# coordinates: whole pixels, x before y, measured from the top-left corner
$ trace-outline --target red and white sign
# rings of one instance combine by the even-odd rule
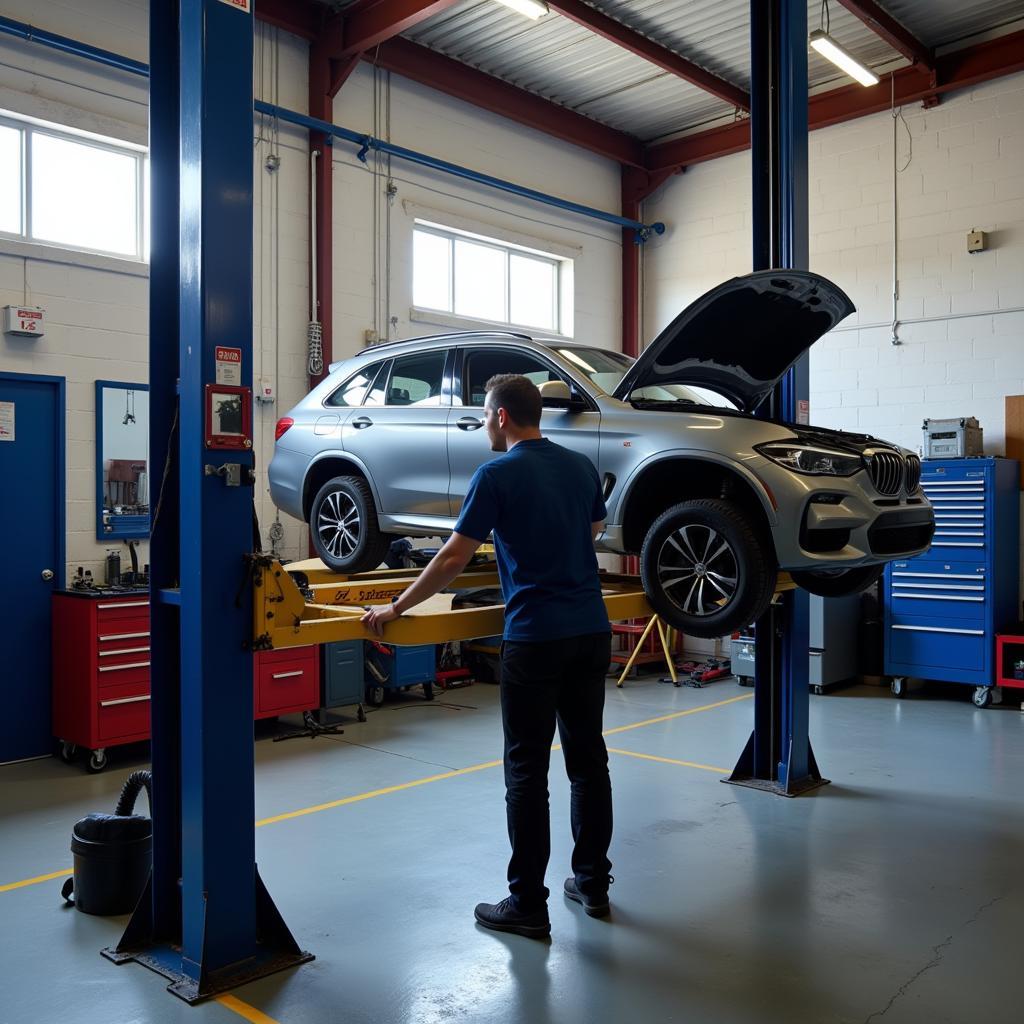
[[[25,336],[40,337],[45,334],[44,310],[39,307],[28,307],[4,306],[4,325],[3,329],[5,333]]]
[[[796,423],[803,425],[809,425],[809,400],[797,400]]]
[[[250,0],[220,0],[228,5],[246,13],[250,13],[251,5]]]
[[[232,348],[217,346],[215,350],[215,382],[219,385],[241,386],[242,352],[240,348]]]

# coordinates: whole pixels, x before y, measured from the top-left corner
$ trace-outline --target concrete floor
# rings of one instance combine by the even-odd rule
[[[237,990],[238,1004],[211,1002],[191,1009],[164,991],[164,980],[136,965],[113,967],[97,951],[117,939],[125,919],[98,919],[61,907],[59,879],[2,891],[5,884],[66,868],[71,824],[90,810],[112,810],[123,777],[140,762],[122,758],[104,775],[91,776],[53,760],[0,768],[0,1023],[223,1022],[426,1024],[592,1024],[609,1021],[808,1024],[812,1022],[1006,1024],[1024,1019],[1018,979],[1024,947],[1024,829],[1020,795],[1024,769],[1024,716],[1015,705],[977,711],[966,696],[895,701],[886,690],[864,686],[812,699],[812,735],[819,762],[834,784],[794,801],[720,783],[740,752],[751,726],[750,692],[727,681],[698,690],[673,688],[648,677],[608,691],[607,728],[615,729],[682,711],[695,711],[609,735],[612,754],[616,817],[612,918],[591,921],[558,893],[569,860],[567,790],[556,753],[553,777],[552,940],[548,943],[486,932],[472,921],[474,903],[503,897],[506,851],[501,770],[491,767],[261,826],[256,832],[259,868],[286,921],[316,962]],[[343,737],[257,743],[256,804],[261,818],[493,761],[501,755],[496,688],[477,684],[427,704],[411,696],[348,726]]]

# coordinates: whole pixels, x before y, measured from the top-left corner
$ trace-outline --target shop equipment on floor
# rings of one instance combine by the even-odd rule
[[[1019,554],[1019,465],[1015,460],[987,457],[926,461],[922,470],[922,487],[935,508],[936,530],[930,549],[919,557],[891,562],[885,572],[885,673],[890,676],[893,695],[905,696],[908,676],[974,686],[973,702],[981,708],[991,703],[996,679],[996,632],[1005,625],[1016,622]]]

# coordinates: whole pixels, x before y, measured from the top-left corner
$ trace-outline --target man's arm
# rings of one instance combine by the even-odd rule
[[[425,600],[441,591],[461,574],[482,542],[455,532],[446,542],[411,586],[402,593],[396,601],[389,605],[378,606],[366,612],[361,620],[375,635],[382,636],[384,625]]]
[[[591,532],[592,530],[592,539],[596,540],[599,535],[605,530],[605,520],[592,522]]]

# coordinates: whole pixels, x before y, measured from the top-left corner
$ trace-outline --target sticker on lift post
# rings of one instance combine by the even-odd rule
[[[246,13],[250,13],[251,0],[220,0],[224,3]]]
[[[237,386],[241,385],[242,354],[241,348],[232,348],[217,346],[215,350],[215,382],[219,385],[226,385]]]
[[[206,407],[205,430],[205,444],[207,449],[234,450],[252,450],[252,394],[250,388],[238,386],[215,384],[207,384],[205,389]]]

